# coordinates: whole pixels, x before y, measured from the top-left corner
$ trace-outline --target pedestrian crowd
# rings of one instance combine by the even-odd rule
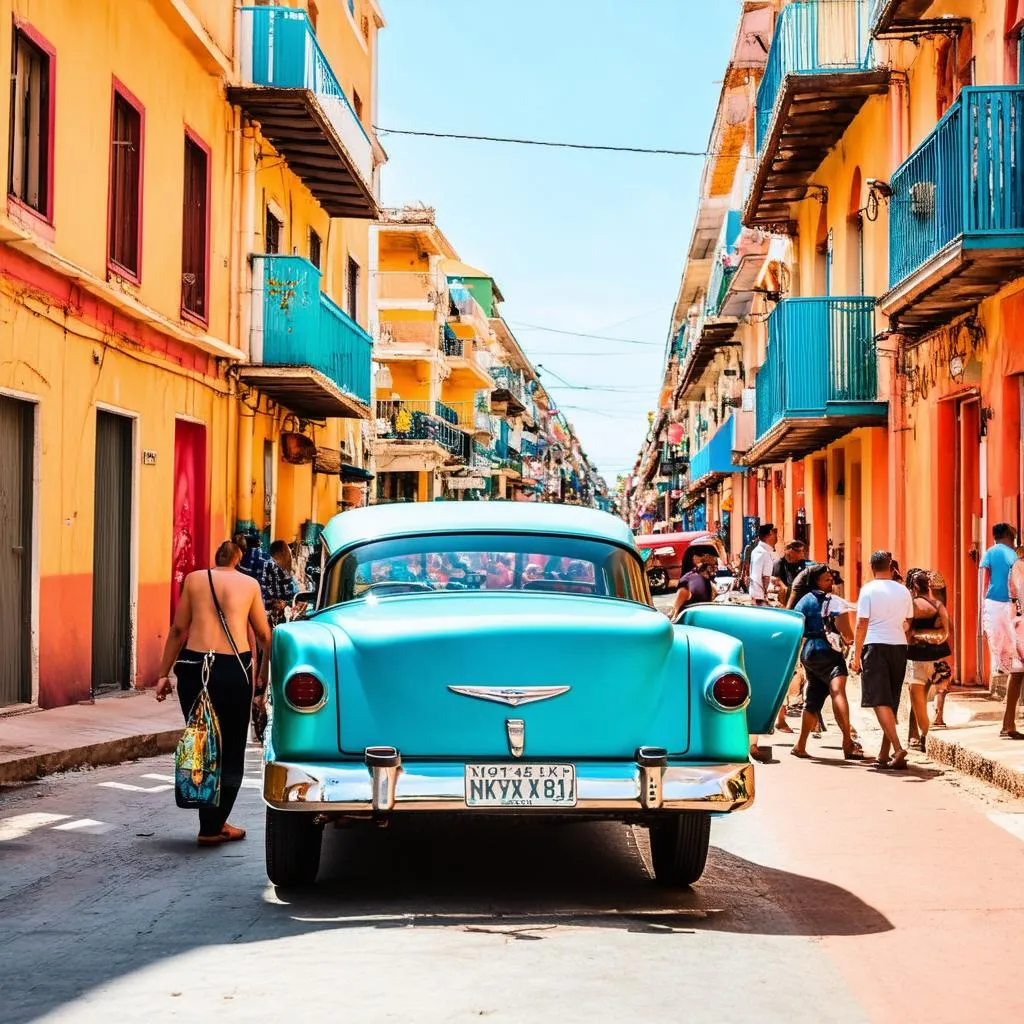
[[[891,551],[875,551],[869,559],[871,579],[861,588],[854,605],[834,592],[843,581],[828,564],[808,561],[805,543],[797,538],[786,544],[783,555],[777,558],[778,529],[765,523],[735,571],[753,606],[786,606],[804,617],[804,638],[795,674],[774,726],[777,732],[793,733],[787,717],[799,715],[799,732],[791,752],[796,758],[810,758],[807,747],[810,737],[820,738],[826,727],[821,713],[828,701],[842,738],[842,755],[847,760],[867,760],[851,721],[846,685],[850,672],[860,675],[861,707],[874,711],[883,737],[872,767],[897,771],[907,766],[908,748],[924,751],[929,730],[945,728],[945,698],[952,680],[952,627],[945,580],[939,572],[913,567],[903,577]],[[981,559],[984,592],[983,627],[993,673],[1007,678],[1006,702],[1000,737],[1007,740],[1024,740],[1015,723],[1024,680],[1024,547],[1016,547],[1016,530],[1002,522],[993,528],[993,543]],[[701,554],[679,581],[670,616],[676,622],[686,607],[716,600],[717,557]],[[905,745],[900,739],[897,723],[904,687],[909,695],[908,726]],[[768,760],[766,749],[752,736],[751,755],[757,760]],[[935,694],[935,718],[929,722],[929,699]]]

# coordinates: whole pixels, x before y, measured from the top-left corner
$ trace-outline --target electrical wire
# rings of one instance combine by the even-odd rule
[[[672,149],[578,143],[509,137],[415,130],[392,129],[374,125],[374,131],[380,135],[395,135],[498,143],[590,151],[598,151],[686,157],[705,157],[713,154],[706,150],[678,150]]]
[[[603,335],[591,334],[554,328],[510,320],[511,325],[521,329],[538,331],[594,340],[611,341],[629,345],[636,345],[663,348],[665,343],[635,339],[626,339]]]

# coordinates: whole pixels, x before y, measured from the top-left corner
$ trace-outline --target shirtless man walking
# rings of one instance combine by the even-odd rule
[[[234,542],[226,541],[217,550],[214,570],[195,570],[185,578],[175,617],[167,636],[156,689],[156,700],[163,701],[174,690],[169,676],[173,665],[178,685],[179,702],[186,720],[202,688],[203,673],[208,671],[207,688],[220,724],[222,773],[219,806],[199,810],[200,829],[197,840],[203,846],[244,839],[246,831],[226,822],[243,780],[245,750],[252,707],[264,708],[269,658],[264,658],[253,689],[249,632],[250,626],[261,649],[269,652],[271,633],[258,582],[236,570],[242,552]],[[215,604],[214,593],[220,605],[230,637],[226,633]]]

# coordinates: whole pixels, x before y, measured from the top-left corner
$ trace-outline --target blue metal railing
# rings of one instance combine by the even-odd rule
[[[733,464],[732,453],[734,448],[735,420],[731,415],[703,447],[695,453],[690,462],[690,480],[696,481],[712,473],[725,473],[744,472],[744,467]]]
[[[378,401],[376,409],[377,435],[380,439],[406,441],[432,441],[464,461],[469,458],[470,448],[468,435],[454,427],[448,422],[423,410],[424,403],[412,401]]]
[[[507,390],[522,402],[524,395],[522,373],[509,367],[496,367],[491,369],[490,374],[497,388]]]
[[[262,291],[262,353],[260,360],[263,365],[309,366],[321,372],[346,392],[368,405],[371,395],[371,362],[372,340],[369,334],[321,291],[321,272],[305,258],[294,256],[253,255],[254,286]]]
[[[869,19],[869,23],[871,31],[875,31],[877,27],[883,11],[886,7],[890,4],[891,0],[872,0],[872,4]]]
[[[792,298],[781,301],[769,318],[767,357],[756,378],[756,434],[759,439],[783,418],[812,418],[826,416],[828,403],[873,402],[877,400],[877,366],[874,339],[875,298],[871,297],[844,297],[840,298]]]
[[[447,357],[454,358],[460,358],[464,356],[465,346],[464,341],[457,336],[454,331],[449,325],[445,324],[442,329],[442,337],[441,342],[443,354]]]
[[[891,177],[889,277],[890,288],[899,284],[959,236],[1013,234],[1024,232],[1024,86],[964,87],[953,105],[927,137]]]
[[[788,4],[779,15],[770,47],[764,74],[757,93],[756,108],[756,140],[758,153],[763,149],[784,82],[789,75],[817,75],[868,70],[872,62],[872,47],[868,27],[867,0],[803,0]]]
[[[373,171],[373,147],[369,135],[358,117],[322,49],[305,11],[286,7],[246,6],[240,10],[242,37],[242,71],[244,79],[260,86],[309,90],[318,97],[328,114],[329,119],[353,157],[363,178],[369,181]]]

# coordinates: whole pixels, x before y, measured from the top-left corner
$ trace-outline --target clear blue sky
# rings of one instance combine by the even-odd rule
[[[609,481],[631,468],[646,430],[646,413],[654,407],[668,325],[690,236],[703,160],[699,158],[561,150],[480,142],[381,135],[389,156],[381,187],[386,206],[420,201],[437,208],[438,222],[464,260],[492,274],[505,295],[504,314],[533,363],[541,365],[544,382],[574,424],[586,451]],[[380,36],[379,127],[687,150],[705,149],[738,16],[738,0],[383,0],[388,27]],[[640,341],[645,345],[579,338],[527,328],[524,324]]]

